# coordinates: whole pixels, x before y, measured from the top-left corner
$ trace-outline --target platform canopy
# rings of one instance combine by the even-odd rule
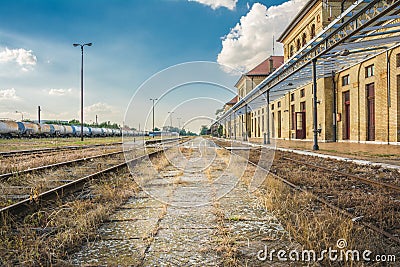
[[[239,115],[245,112],[245,105],[248,112],[252,109],[256,109],[267,104],[267,92],[271,101],[276,99],[290,91],[308,84],[313,81],[312,61],[316,61],[316,79],[333,76],[332,72],[339,72],[393,48],[400,45],[400,0],[360,0],[355,2],[321,32],[312,39],[300,50],[238,102],[217,121],[229,120],[231,116]]]

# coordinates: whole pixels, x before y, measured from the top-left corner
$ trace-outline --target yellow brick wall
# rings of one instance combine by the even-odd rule
[[[400,53],[400,49],[396,48],[389,52],[390,57],[390,87],[391,105],[388,109],[387,73],[387,68],[386,53],[381,54],[356,66],[350,68],[337,75],[338,83],[338,111],[344,115],[343,108],[342,93],[346,91],[350,90],[350,106],[351,112],[350,125],[351,127],[350,140],[363,141],[367,141],[367,109],[366,88],[367,84],[374,83],[375,89],[375,141],[384,142],[399,142],[399,135],[398,131],[399,127],[399,90],[397,77],[400,73],[400,69],[396,67],[396,55]],[[373,77],[365,78],[365,68],[373,64],[375,68],[375,72]],[[350,77],[350,85],[346,86],[341,86],[341,78],[348,74]],[[344,120],[338,123],[338,135],[339,139],[343,139],[343,128]]]
[[[400,52],[400,48],[395,48],[389,51],[390,70],[388,74],[386,53],[382,53],[357,65],[348,67],[335,75],[335,79],[337,90],[337,111],[341,118],[337,123],[337,140],[344,140],[344,111],[343,92],[350,92],[350,141],[367,141],[367,105],[366,86],[373,82],[375,87],[375,141],[382,142],[400,142],[400,69],[396,64],[396,57]],[[294,105],[296,112],[300,111],[300,102],[306,101],[306,139],[313,139],[313,103],[312,84],[308,84],[300,88],[295,89],[276,100],[270,102],[270,115],[271,137],[278,138],[278,111],[281,115],[281,138],[290,139],[295,136],[295,130],[291,130],[292,114],[291,106]],[[316,35],[340,13],[340,0],[329,1],[329,7],[323,6],[321,0],[310,10],[281,42],[284,46],[284,60],[289,59],[289,48],[292,44],[296,53],[296,42],[305,31],[307,38],[307,43],[310,39],[310,25],[316,24]],[[317,97],[320,102],[318,106],[318,127],[322,129],[318,140],[332,140],[333,136],[333,112],[333,84],[332,77],[317,80]],[[241,121],[247,121],[247,132],[249,137],[262,138],[267,131],[266,107],[265,106],[250,112],[245,116],[235,118],[236,135],[238,139],[243,137],[242,132],[245,132],[244,125]],[[242,98],[266,77],[244,77],[236,84]],[[374,64],[374,77],[365,78],[365,67]],[[350,81],[349,85],[342,86],[342,78],[348,74]],[[391,105],[388,107],[388,78],[389,76]],[[300,98],[300,89],[305,89],[305,96]],[[291,102],[290,93],[295,93],[295,99]],[[352,3],[347,1],[344,8],[346,8]],[[282,104],[278,108],[278,102]],[[275,109],[271,108],[273,104]]]
[[[343,92],[350,91],[350,140],[355,141],[367,141],[367,97],[366,86],[373,82],[375,86],[375,141],[382,142],[400,142],[400,69],[396,65],[396,55],[400,53],[400,48],[396,48],[389,52],[390,58],[390,87],[391,105],[388,109],[387,90],[387,76],[386,53],[381,54],[360,64],[354,66],[339,73],[335,76],[335,80],[337,89],[337,111],[341,116],[341,121],[337,122],[337,136],[338,140],[343,140],[344,136],[344,107]],[[288,93],[278,99],[271,102],[270,108],[274,105],[275,109],[270,111],[274,113],[274,127],[275,137],[277,137],[278,128],[277,113],[281,110],[281,129],[282,133],[281,138],[290,139],[295,135],[295,130],[291,130],[291,115],[292,111],[286,113],[294,103],[296,112],[300,111],[300,102],[306,101],[306,139],[313,139],[313,103],[312,84],[307,84]],[[333,82],[331,77],[317,80],[317,97],[320,102],[318,105],[318,128],[321,128],[321,133],[318,138],[321,140],[333,140]],[[370,65],[374,65],[374,76],[365,78],[365,68]],[[349,74],[350,84],[342,87],[342,77]],[[305,92],[305,96],[300,99],[300,91],[302,88]],[[290,101],[290,93],[294,93],[295,97],[295,101]],[[281,102],[281,107],[278,109],[278,102]]]
[[[294,55],[297,51],[297,42],[299,39],[302,47],[303,47],[302,43],[303,35],[304,33],[306,36],[306,44],[311,40],[311,27],[314,23],[315,27],[315,33],[316,35],[320,32],[335,18],[341,13],[341,7],[340,1],[336,0],[328,1],[328,5],[323,4],[320,0],[299,22],[283,40],[280,40],[284,47],[284,61],[286,62],[290,57],[290,47],[293,46],[294,50]]]

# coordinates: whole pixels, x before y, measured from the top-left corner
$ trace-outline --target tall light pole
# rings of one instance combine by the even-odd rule
[[[167,113],[170,114],[170,131],[172,132],[173,125],[172,124],[172,114],[175,112],[172,111]]]
[[[157,98],[152,99],[151,97],[150,99],[153,103],[152,108],[153,124],[153,139],[155,136],[155,124],[154,117],[155,119],[154,110],[154,102],[158,100]]]
[[[83,52],[84,50],[84,46],[92,46],[92,43],[78,44],[76,43],[72,45],[75,47],[80,46],[81,50],[81,141],[83,141],[83,102],[84,104],[83,97],[83,60],[84,56]]]

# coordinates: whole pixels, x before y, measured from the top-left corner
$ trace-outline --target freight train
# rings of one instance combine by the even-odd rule
[[[81,136],[81,126],[69,125],[45,124],[29,122],[21,122],[9,120],[0,120],[0,137],[4,138],[21,137],[68,137]],[[83,135],[87,137],[96,137],[119,136],[123,135],[126,136],[134,136],[138,134],[132,130],[118,129],[102,128],[92,127],[83,127]]]

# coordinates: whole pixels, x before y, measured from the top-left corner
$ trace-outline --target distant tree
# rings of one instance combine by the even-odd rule
[[[205,125],[203,125],[201,126],[200,135],[206,135],[208,130],[210,129]]]
[[[121,126],[116,123],[111,124],[110,121],[106,121],[108,122],[103,122],[97,125],[96,126],[96,127],[103,128],[119,129],[120,127]]]
[[[185,129],[181,129],[179,132],[179,135],[182,136],[186,136],[187,134],[186,130]]]
[[[187,134],[187,136],[197,136],[197,134],[190,131],[188,131]]]
[[[155,126],[154,131],[160,131],[160,129],[156,127]]]
[[[223,126],[221,125],[219,125],[218,130],[218,136],[221,137],[223,136]]]
[[[75,119],[71,120],[68,122],[69,125],[80,124],[80,121]]]

